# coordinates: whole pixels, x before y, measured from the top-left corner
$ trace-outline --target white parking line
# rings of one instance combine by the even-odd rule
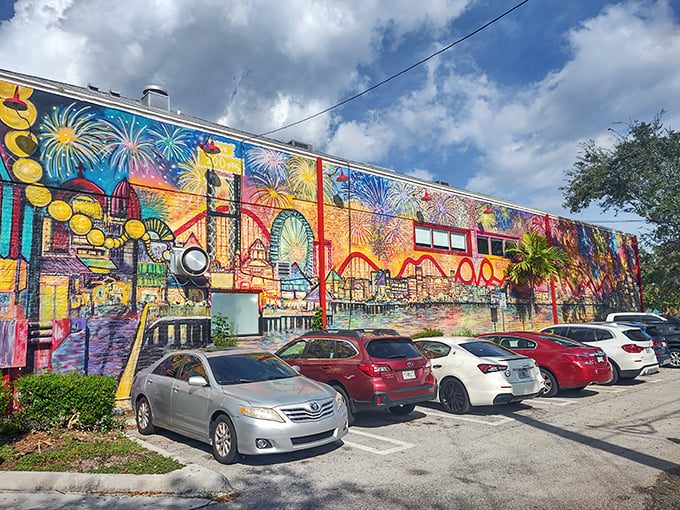
[[[531,402],[532,406],[534,403],[539,405],[543,404],[561,406],[565,406],[570,405],[576,403],[572,400],[552,397],[550,398],[535,398],[526,400],[523,402]]]
[[[485,425],[496,426],[509,422],[513,421],[512,418],[506,417],[488,417],[491,418],[495,418],[492,420],[487,420],[480,418],[450,414],[447,414],[435,412],[429,410],[425,411],[423,407],[418,407],[419,411],[424,413],[428,416],[433,416],[437,417],[446,418],[471,422],[485,424]]]
[[[606,387],[598,386],[594,387],[592,386],[588,388],[598,392],[609,393],[620,393],[626,391],[626,389],[622,388]]]
[[[350,428],[349,435],[353,434],[366,437],[372,439],[398,445],[392,448],[383,450],[369,446],[345,440],[343,440],[344,444],[372,453],[380,455],[387,455],[403,450],[415,447],[415,444],[413,444],[398,440],[361,431],[354,428]]]

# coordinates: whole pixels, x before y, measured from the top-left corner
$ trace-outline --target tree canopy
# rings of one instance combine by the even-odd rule
[[[680,196],[680,132],[663,127],[661,119],[665,112],[661,111],[651,122],[634,121],[629,123],[625,136],[614,131],[616,139],[611,148],[600,147],[592,139],[581,145],[581,150],[572,168],[567,171],[568,185],[561,188],[564,193],[564,205],[575,213],[595,202],[603,209],[636,214],[646,220],[652,231],[644,236],[649,246],[640,253],[644,296],[648,306],[665,311],[678,311],[680,304]]]
[[[575,213],[595,202],[604,210],[612,209],[618,212],[634,213],[645,219],[652,226],[651,241],[657,244],[671,244],[674,250],[680,249],[680,148],[680,132],[664,128],[661,121],[663,110],[650,123],[634,121],[628,124],[628,132],[624,135],[615,132],[616,140],[612,148],[599,147],[593,139],[583,143],[576,161],[571,169],[567,171],[568,185],[561,188],[564,193],[564,205]]]

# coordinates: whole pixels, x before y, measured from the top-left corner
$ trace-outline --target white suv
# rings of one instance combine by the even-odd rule
[[[664,314],[649,312],[615,312],[607,315],[606,320],[608,322],[641,322],[643,323],[659,321],[666,321],[669,319]]]
[[[599,347],[605,352],[613,367],[613,378],[610,384],[616,383],[619,378],[626,379],[632,379],[640,375],[654,374],[660,370],[653,347],[653,343],[635,326],[610,323],[576,323],[574,324],[561,324],[545,327],[541,331],[573,339],[595,347]]]

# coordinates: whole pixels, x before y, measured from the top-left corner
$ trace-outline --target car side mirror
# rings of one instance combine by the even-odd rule
[[[301,370],[299,366],[295,365],[292,365],[291,367],[296,373],[300,374],[300,370]]]
[[[208,383],[206,379],[202,376],[193,376],[189,377],[188,382],[189,386],[204,387],[208,385]]]

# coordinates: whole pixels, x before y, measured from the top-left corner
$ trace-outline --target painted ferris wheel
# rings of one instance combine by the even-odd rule
[[[271,235],[270,261],[273,265],[279,262],[286,262],[295,263],[305,275],[311,276],[313,271],[313,246],[314,236],[312,230],[304,216],[296,210],[287,209],[279,213],[272,224]]]

